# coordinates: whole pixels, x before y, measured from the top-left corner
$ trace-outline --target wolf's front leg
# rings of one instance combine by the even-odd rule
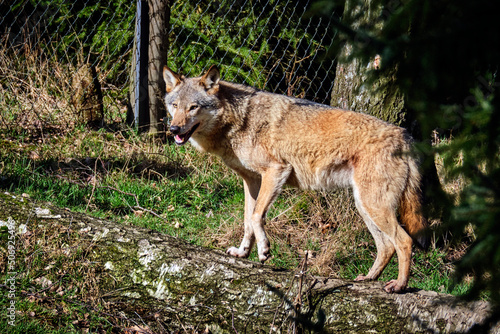
[[[251,220],[252,215],[254,210],[257,197],[259,192],[260,186],[260,180],[251,178],[244,178],[245,207],[244,216],[244,224],[245,230],[243,239],[239,248],[235,247],[232,247],[227,250],[228,254],[236,257],[240,257],[244,258],[248,257],[255,241],[255,236]]]
[[[271,165],[262,176],[262,182],[251,219],[252,226],[257,243],[259,260],[262,262],[266,261],[270,256],[270,244],[268,239],[264,230],[264,222],[266,214],[270,206],[281,190],[282,187],[288,178],[292,170],[291,166],[278,164]]]

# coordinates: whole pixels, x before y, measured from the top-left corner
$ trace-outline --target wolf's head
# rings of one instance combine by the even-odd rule
[[[193,134],[197,133],[210,132],[214,119],[220,108],[220,101],[218,97],[220,73],[217,67],[214,64],[203,76],[194,78],[186,78],[177,74],[165,66],[163,71],[163,75],[166,87],[165,103],[168,111],[172,117],[170,131],[174,136],[176,144],[183,145],[190,139]]]

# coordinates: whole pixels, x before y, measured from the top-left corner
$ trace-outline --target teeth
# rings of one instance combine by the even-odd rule
[[[183,139],[178,135],[177,134],[174,138],[177,143],[182,143],[183,141]]]

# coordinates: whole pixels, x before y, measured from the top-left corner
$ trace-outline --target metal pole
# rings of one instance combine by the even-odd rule
[[[137,0],[136,38],[136,69],[135,88],[134,123],[135,127],[140,131],[146,130],[145,128],[149,123],[149,113],[148,84],[148,48],[149,30],[148,5],[147,1],[141,0]]]
[[[140,29],[142,7],[141,4],[142,0],[137,0],[136,23],[135,35],[136,41],[136,47],[135,51],[136,53],[135,57],[136,63],[136,68],[135,73],[136,75],[134,79],[135,81],[135,91],[134,112],[134,125],[137,130],[139,122],[139,108],[140,74],[140,46],[141,42]]]

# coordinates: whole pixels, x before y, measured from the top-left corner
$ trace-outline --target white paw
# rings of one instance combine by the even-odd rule
[[[259,257],[260,262],[263,263],[269,259],[271,257],[270,254],[260,254]]]
[[[266,240],[261,243],[258,243],[258,253],[260,262],[264,263],[267,260],[271,257],[270,252],[270,245],[268,240]]]
[[[241,250],[240,248],[232,247],[227,250],[227,254],[228,254],[235,257],[244,258],[248,257],[249,253],[248,250],[245,249]]]
[[[363,275],[358,275],[355,279],[355,281],[360,281],[369,280],[369,278],[367,276]]]

